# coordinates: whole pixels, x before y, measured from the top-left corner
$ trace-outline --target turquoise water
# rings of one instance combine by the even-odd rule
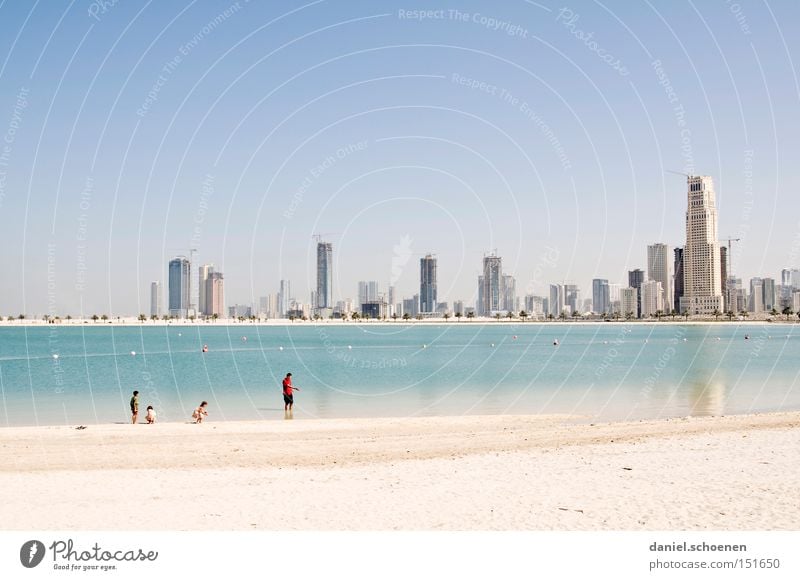
[[[594,421],[800,409],[800,332],[795,325],[677,324],[481,324],[452,322],[447,324],[329,325],[298,324],[283,326],[223,325],[130,327],[93,325],[0,328],[0,425],[103,423],[128,421],[128,402],[133,388],[140,391],[141,410],[152,403],[163,421],[185,421],[202,399],[209,400],[209,420],[254,419],[284,419],[280,380],[289,371],[301,390],[296,396],[295,418],[315,417],[557,413],[578,413]]]

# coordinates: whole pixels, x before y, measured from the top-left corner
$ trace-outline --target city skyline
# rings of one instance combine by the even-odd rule
[[[674,248],[685,243],[683,174],[708,174],[715,180],[719,243],[732,238],[732,276],[779,278],[781,269],[800,264],[800,229],[793,211],[800,172],[793,160],[800,143],[796,110],[800,97],[791,55],[800,41],[777,27],[800,17],[798,3],[778,0],[767,9],[733,15],[730,4],[679,4],[664,12],[648,4],[578,2],[566,9],[550,2],[486,4],[467,0],[458,4],[458,14],[478,14],[509,26],[494,28],[441,11],[442,17],[420,20],[395,4],[309,3],[242,3],[229,12],[210,4],[149,4],[145,10],[119,1],[93,18],[81,7],[6,2],[0,10],[0,36],[9,56],[0,69],[0,206],[4,218],[0,264],[0,313],[148,313],[151,280],[167,285],[166,262],[179,253],[192,258],[191,305],[199,308],[198,265],[213,264],[224,273],[226,302],[256,304],[283,280],[292,280],[295,296],[307,303],[317,284],[315,234],[333,231],[332,301],[353,297],[353,281],[368,279],[395,288],[398,300],[419,293],[417,260],[428,251],[437,255],[437,301],[473,300],[484,254],[496,249],[520,299],[530,291],[548,297],[550,283],[577,285],[585,299],[594,278],[625,285],[628,270],[647,270],[646,246],[658,242]],[[594,48],[621,61],[611,67]]]

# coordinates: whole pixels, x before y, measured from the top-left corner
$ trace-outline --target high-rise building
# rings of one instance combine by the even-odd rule
[[[776,290],[775,280],[772,278],[763,278],[763,304],[765,312],[769,312],[773,309],[777,309]]]
[[[620,314],[625,317],[636,317],[639,300],[638,295],[639,289],[632,287],[628,287],[620,289]]]
[[[476,306],[475,310],[477,316],[484,316],[484,278],[481,274],[478,278],[478,286],[477,293]]]
[[[430,254],[420,259],[420,312],[425,313],[435,313],[437,309],[437,259]]]
[[[161,289],[161,283],[158,281],[152,281],[150,288],[150,312],[151,316],[160,316],[162,308],[161,297],[162,294]]]
[[[315,307],[319,309],[333,309],[333,278],[332,255],[332,244],[320,241],[317,245],[317,275],[316,300]]]
[[[593,279],[592,286],[593,308],[593,312],[597,314],[608,314],[610,309],[609,283],[607,279]]]
[[[672,279],[670,250],[668,245],[663,243],[655,243],[647,246],[647,274],[648,280],[654,280],[661,283],[662,293],[661,306],[660,310],[667,311],[671,310],[672,293],[671,286]]]
[[[212,316],[223,317],[225,313],[224,300],[224,294],[223,273],[213,271],[208,273],[205,282],[205,291],[206,309],[204,313],[207,316]]]
[[[724,297],[726,309],[730,309],[730,305],[732,302],[732,298],[729,294],[727,286],[728,276],[728,249],[725,245],[720,245],[720,272],[722,297]]]
[[[558,317],[564,310],[564,295],[563,286],[558,284],[549,284],[549,291],[548,310],[547,315],[549,316]]]
[[[211,307],[206,295],[206,289],[207,287],[206,282],[210,273],[214,271],[214,267],[213,264],[205,264],[198,267],[198,309],[200,314],[210,316],[211,312],[210,311]]]
[[[648,280],[642,284],[641,291],[642,296],[641,301],[641,318],[647,318],[654,316],[658,313],[664,314],[663,291],[660,281],[654,280]]]
[[[291,288],[291,284],[289,280],[280,280],[278,296],[278,317],[282,318],[287,317],[292,305]]]
[[[482,314],[485,316],[491,316],[495,313],[503,310],[503,288],[502,265],[502,258],[493,254],[483,257],[483,303]]]
[[[576,312],[580,312],[581,310],[579,287],[574,284],[567,284],[563,285],[565,308],[568,312],[569,316]]]
[[[412,298],[406,299],[403,300],[403,316],[407,314],[412,317],[416,316],[419,312],[419,308],[418,295],[416,295]]]
[[[683,262],[683,247],[676,247],[674,250],[674,257],[673,268],[674,272],[673,279],[673,294],[672,309],[679,313],[682,313],[681,306],[681,299],[683,296],[684,283]]]
[[[178,256],[169,261],[168,276],[168,299],[169,315],[181,318],[187,318],[190,306],[191,278],[191,266],[189,260],[182,256]]]
[[[759,313],[764,311],[764,304],[763,281],[761,278],[755,277],[750,279],[750,297],[748,310],[753,313]]]
[[[379,298],[379,286],[377,281],[358,281],[358,291],[359,309],[361,304],[368,302],[376,302]]]
[[[628,272],[628,286],[637,289],[637,308],[635,314],[636,318],[640,318],[642,314],[641,309],[641,305],[642,293],[641,288],[645,280],[645,273],[640,269],[636,269]]]
[[[391,316],[395,314],[397,310],[396,295],[396,286],[389,284],[387,293],[388,311],[388,316]]]
[[[501,310],[508,312],[516,312],[516,282],[514,277],[510,275],[503,275],[502,282],[502,292],[503,296]]]
[[[610,304],[609,313],[621,313],[620,302],[620,291],[622,287],[622,284],[609,283],[608,287],[609,291],[609,300]]]
[[[453,313],[454,315],[458,314],[463,315],[465,314],[464,302],[460,300],[458,300],[453,302]]]
[[[716,199],[712,179],[707,176],[688,176],[687,181],[686,242],[684,249],[684,293],[681,304],[681,310],[694,314],[711,314],[724,311],[724,298],[722,294],[720,266],[721,262],[718,236]]]

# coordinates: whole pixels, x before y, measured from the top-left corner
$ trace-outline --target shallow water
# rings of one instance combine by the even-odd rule
[[[161,421],[186,420],[200,400],[209,400],[209,420],[238,419],[284,419],[280,380],[289,371],[298,387],[294,418],[313,417],[558,413],[577,413],[589,420],[614,420],[800,409],[800,332],[795,325],[743,325],[723,323],[705,325],[657,324],[485,324],[452,322],[445,324],[361,324],[335,325],[299,323],[284,326],[222,325],[127,327],[103,325],[0,328],[0,425],[63,424],[128,421],[131,390],[140,390],[141,419],[148,404],[154,405]]]

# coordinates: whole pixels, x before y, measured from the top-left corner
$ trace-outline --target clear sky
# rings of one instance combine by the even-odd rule
[[[439,300],[473,300],[483,252],[498,249],[505,272],[516,275],[519,293],[543,293],[548,282],[574,282],[588,297],[593,276],[623,283],[628,269],[646,266],[646,244],[658,241],[680,246],[684,237],[685,178],[666,170],[713,176],[718,197],[720,237],[742,237],[734,249],[734,273],[778,277],[781,267],[800,266],[800,113],[798,34],[800,3],[793,1],[617,1],[397,2],[240,2],[34,1],[0,1],[0,315],[149,312],[149,283],[165,279],[168,258],[196,247],[196,263],[214,263],[226,276],[226,303],[248,303],[277,290],[279,278],[291,279],[296,299],[306,302],[315,279],[313,233],[323,233],[334,245],[334,299],[356,296],[358,280],[396,281],[400,298],[418,291],[419,257],[429,251],[439,255]]]

